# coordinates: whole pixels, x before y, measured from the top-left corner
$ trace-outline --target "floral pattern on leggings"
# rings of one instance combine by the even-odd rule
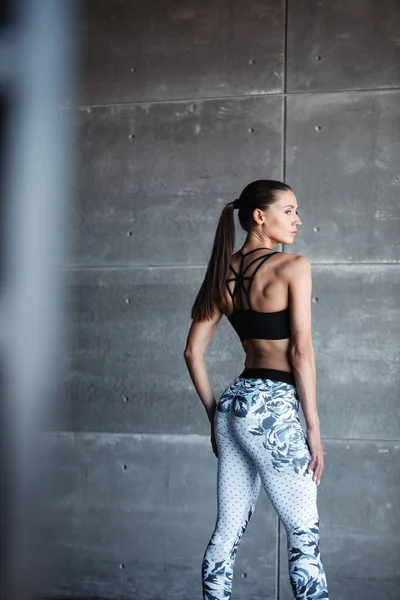
[[[323,570],[319,549],[319,520],[317,520],[311,528],[300,528],[293,530],[288,538],[288,555],[291,587],[295,598],[315,599],[320,600],[329,598],[326,583],[326,578]]]
[[[241,385],[237,380],[224,392],[216,409],[221,412],[229,412],[232,405],[235,416],[242,418],[252,414],[259,417],[257,424],[248,430],[253,435],[263,437],[263,444],[265,448],[271,451],[271,459],[273,467],[280,472],[290,467],[297,473],[307,476],[307,466],[311,458],[310,452],[304,450],[308,446],[302,426],[298,417],[299,401],[297,391],[293,385],[282,382],[273,382],[274,392],[272,400],[269,387],[264,391],[260,390],[260,380],[250,379]]]
[[[229,600],[231,596],[234,564],[238,548],[252,515],[261,484],[264,488],[278,516],[284,525],[287,536],[287,549],[290,583],[295,600],[329,600],[326,577],[320,553],[319,530],[319,517],[316,503],[317,487],[306,467],[312,456],[299,419],[299,399],[295,385],[266,379],[247,379],[239,377],[223,393],[217,405],[215,420],[215,432],[218,449],[218,515],[216,525],[204,555],[202,568],[203,600]]]

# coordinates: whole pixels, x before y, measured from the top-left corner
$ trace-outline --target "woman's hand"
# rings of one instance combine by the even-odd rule
[[[212,420],[211,425],[211,436],[210,438],[213,451],[216,457],[218,458],[218,450],[216,441],[215,437],[214,424]]]
[[[308,472],[311,472],[315,465],[313,480],[319,485],[324,467],[323,449],[321,441],[319,429],[311,428],[307,428],[307,435],[306,435],[308,444],[312,457],[310,462],[308,466]]]

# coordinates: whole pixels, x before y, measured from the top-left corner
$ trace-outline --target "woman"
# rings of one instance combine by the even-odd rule
[[[316,375],[311,326],[311,297],[312,283],[310,263],[304,256],[272,251],[277,243],[292,245],[300,222],[296,198],[289,185],[271,180],[258,180],[246,186],[239,198],[224,207],[217,228],[213,249],[204,280],[192,308],[192,322],[184,355],[194,386],[206,410],[211,426],[211,444],[218,461],[218,514],[215,528],[204,555],[202,568],[204,600],[230,600],[234,563],[239,543],[253,513],[261,483],[286,530],[290,581],[295,599],[328,599],[327,582],[320,554],[317,492],[324,466],[316,399]],[[216,403],[204,360],[204,352],[223,314],[227,317],[237,333],[246,353],[245,368]],[[233,213],[235,209],[247,236],[242,248],[232,256],[235,238]],[[306,435],[299,420],[299,403],[306,420]]]

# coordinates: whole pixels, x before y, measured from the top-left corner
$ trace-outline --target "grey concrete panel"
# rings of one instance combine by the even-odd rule
[[[400,550],[398,535],[400,524],[400,514],[398,503],[400,492],[400,443],[392,442],[383,443],[354,441],[345,442],[329,440],[324,443],[325,468],[318,491],[318,509],[320,520],[320,530],[321,554],[327,577],[330,598],[344,600],[375,600],[379,598],[399,600],[399,572]],[[293,600],[289,584],[285,530],[281,524],[280,564],[281,600]]]
[[[284,11],[282,2],[250,0],[246,3],[236,0],[221,0],[217,4],[211,0],[170,1],[156,0],[145,2],[102,0],[87,0],[81,34],[83,66],[80,93],[81,102],[85,104],[108,104],[138,101],[215,97],[283,92]]]
[[[361,262],[400,261],[400,143],[398,133],[400,126],[400,92],[367,92],[362,94],[353,92],[344,94],[306,95],[287,97],[287,118],[286,181],[291,184],[296,194],[303,223],[295,245],[286,247],[287,251],[307,255],[311,260],[319,262]]]
[[[70,350],[66,365],[67,377],[64,393],[60,393],[60,410],[55,427],[62,430],[190,433],[208,433],[208,422],[202,405],[193,387],[183,359],[183,351],[190,325],[190,308],[204,275],[204,268],[159,269],[76,270],[70,272]],[[400,425],[399,388],[399,357],[400,321],[399,317],[400,269],[399,265],[313,265],[313,334],[317,368],[317,390],[322,433],[327,437],[373,439],[397,439]],[[245,357],[238,338],[224,316],[206,352],[206,361],[217,399],[225,388],[242,370]]]
[[[47,434],[44,443],[52,457],[54,474],[46,492],[48,506],[44,525],[51,548],[45,594],[53,596],[155,600],[162,598],[177,600],[195,599],[201,596],[201,561],[216,521],[216,483],[217,461],[206,436],[137,436],[125,434]],[[233,598],[251,597],[257,600],[274,600],[275,590],[277,516],[265,493],[261,493],[252,519],[239,547],[235,568]]]
[[[282,166],[281,155],[282,98],[244,98],[238,99],[183,103],[151,104],[122,107],[97,108],[80,111],[78,142],[80,146],[80,169],[73,243],[73,264],[96,266],[136,264],[204,264],[208,261],[219,217],[224,204],[233,200],[250,181],[266,177],[279,178]]]
[[[320,410],[322,434],[327,437],[362,439],[399,439],[400,423],[400,354],[399,350],[400,330],[400,265],[313,265],[313,334],[317,371],[317,394]]]
[[[58,392],[59,412],[54,427],[63,430],[161,432],[208,432],[208,421],[203,407],[195,392],[184,362],[183,353],[191,323],[190,310],[205,272],[205,268],[159,269],[74,270],[70,272],[69,294],[70,334],[69,342],[70,350],[66,363],[67,380],[64,390],[61,384]],[[245,356],[235,332],[225,318],[207,351],[207,360],[217,395],[221,393],[243,368]]]
[[[333,2],[329,0],[288,0],[287,80],[287,88],[289,92],[307,91],[340,91],[348,89],[363,89],[396,87],[400,85],[400,57],[399,34],[400,6],[398,0],[337,0]]]

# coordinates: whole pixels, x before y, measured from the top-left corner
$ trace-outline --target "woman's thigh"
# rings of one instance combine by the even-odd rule
[[[214,419],[214,426],[215,436],[218,448],[218,502],[227,505],[233,501],[240,511],[243,506],[254,503],[258,495],[260,484],[260,479],[257,468],[252,458],[241,445],[231,428],[229,415],[232,401],[238,390],[238,386],[235,380],[222,395],[217,404],[217,408]]]

